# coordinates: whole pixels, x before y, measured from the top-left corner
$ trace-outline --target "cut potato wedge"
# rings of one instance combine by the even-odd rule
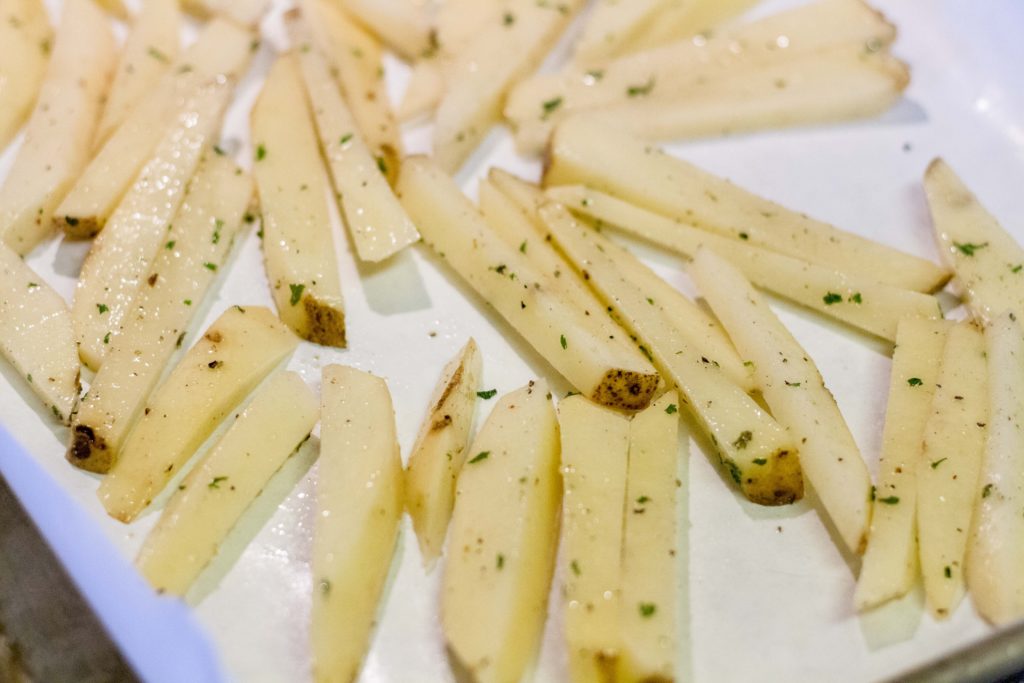
[[[25,131],[25,138],[0,189],[0,234],[5,244],[20,254],[26,254],[51,233],[53,211],[70,188],[87,161],[100,110],[116,60],[115,43],[109,20],[90,0],[67,0],[63,5],[60,24],[36,104]]]
[[[456,171],[499,120],[504,97],[515,82],[538,66],[582,4],[582,0],[565,0],[557,5],[529,0],[509,0],[504,12],[514,20],[490,25],[482,29],[459,56],[447,74],[447,89],[438,106],[435,122],[433,153],[439,165],[450,173]]]
[[[215,16],[221,16],[246,27],[256,28],[271,5],[271,0],[182,0],[182,6],[190,13],[204,19],[208,19]]]
[[[405,161],[397,189],[403,204],[424,235],[426,242],[579,391],[598,403],[624,409],[640,409],[648,404],[660,382],[657,372],[623,334],[613,339],[603,338],[588,316],[563,298],[541,273],[532,266],[518,250],[510,247],[496,235],[451,178],[430,161],[421,157],[411,157]]]
[[[815,60],[819,54],[846,46],[846,54],[878,52],[895,39],[895,27],[874,10],[859,0],[822,0],[697,39],[679,41],[658,49],[640,52],[591,68],[574,65],[553,73],[539,74],[523,81],[511,91],[504,113],[514,124],[520,149],[527,151],[540,151],[557,123],[574,113],[654,98],[672,100],[741,75],[745,76],[771,65],[787,64],[798,73],[806,62]],[[695,6],[695,1],[675,4]]]
[[[172,356],[180,346],[219,268],[223,266],[253,194],[251,177],[237,174],[235,164],[224,157],[213,155],[206,159],[191,182],[191,188],[149,270],[120,324],[101,341],[110,349],[91,384],[86,399],[81,402],[73,424],[73,431],[87,433],[93,442],[103,443],[110,459],[116,460],[125,439],[140,417],[146,401],[164,373]]]
[[[379,603],[395,547],[403,507],[402,470],[391,399],[385,381],[352,368],[334,365],[325,367],[322,374],[321,447],[316,496],[317,506],[312,549],[313,595],[311,636],[314,680],[326,683],[356,680],[375,622]]]
[[[1024,556],[1024,517],[1021,513],[1024,493],[1024,469],[1020,460],[1024,454],[1024,433],[1020,430],[1024,417],[1024,335],[1014,313],[1006,313],[996,318],[985,332],[988,369],[990,419],[974,513],[966,560],[966,579],[975,607],[984,618],[997,625],[1013,622],[1024,616],[1024,578],[1020,570]]]
[[[588,15],[581,34],[575,44],[572,59],[574,64],[581,65],[602,64],[625,51],[625,47],[649,26],[660,19],[660,15],[669,5],[673,4],[672,0],[633,0],[629,3],[618,0],[598,0]]]
[[[666,7],[657,21],[652,23],[630,46],[630,50],[645,49],[684,39],[705,39],[709,35],[713,36],[722,24],[726,24],[757,4],[759,0],[679,0]]]
[[[943,354],[933,401],[924,434],[924,454],[917,467],[918,488],[917,506],[919,557],[928,608],[936,618],[947,618],[960,603],[965,589],[964,564],[973,511],[980,492],[979,478],[990,421],[988,374],[985,339],[980,331],[967,322],[961,322],[950,329]]]
[[[981,204],[945,161],[936,158],[930,164],[925,174],[924,184],[931,212],[936,239],[943,259],[954,270],[956,279],[966,296],[968,306],[972,314],[981,321],[991,320],[1006,310],[1011,311],[1019,318],[1024,317],[1024,249]]]
[[[121,53],[120,59],[94,140],[94,147],[101,145],[132,111],[156,86],[177,59],[180,46],[181,19],[177,0],[146,0],[132,24]]]
[[[941,287],[950,275],[940,266],[815,220],[757,196],[681,160],[666,155],[641,141],[612,129],[579,119],[569,119],[557,128],[551,147],[551,161],[545,176],[546,185],[581,183],[682,222],[737,239],[746,233],[749,243],[901,288],[929,292]]]
[[[175,117],[198,85],[220,78],[237,79],[247,67],[251,54],[252,35],[229,21],[218,19],[209,23],[177,62],[109,137],[77,179],[74,186],[55,211],[55,222],[73,237],[91,237],[100,231],[153,153],[162,136],[175,125]]]
[[[620,413],[593,403],[581,396],[572,396],[561,401],[558,406],[564,494],[562,508],[562,540],[564,633],[568,649],[570,681],[582,683],[612,680],[620,645],[620,606],[623,527],[629,454],[630,421]]]
[[[357,123],[343,100],[324,57],[318,50],[300,50],[298,58],[324,155],[340,202],[340,207],[360,260],[372,262],[382,261],[419,239],[419,234],[387,182],[387,165],[380,157],[376,158],[360,134]],[[297,45],[312,44],[309,28],[293,13],[287,21],[290,35]]]
[[[319,405],[316,397],[296,373],[282,372],[269,379],[258,391],[249,405],[237,415],[228,430],[188,474],[166,506],[157,524],[147,537],[136,561],[139,570],[157,591],[183,596],[205,567],[216,554],[221,543],[245,511],[287,459],[307,439],[319,416]]]
[[[446,365],[430,400],[430,406],[411,452],[405,474],[406,504],[415,529],[424,562],[429,568],[441,554],[454,504],[456,480],[464,462],[470,437],[482,369],[481,355],[475,341],[471,338],[455,358]]]
[[[870,518],[871,478],[864,461],[834,398],[824,382],[814,362],[741,273],[726,260],[706,249],[700,249],[688,270],[718,318],[729,333],[741,356],[753,362],[758,385],[774,416],[800,440],[800,465],[848,550],[859,554],[865,550]]]
[[[403,123],[432,113],[443,96],[445,89],[445,81],[443,67],[437,60],[420,60],[414,64],[410,72],[409,81],[396,112],[397,119]]]
[[[878,481],[871,520],[871,529],[854,598],[858,610],[870,609],[903,596],[912,588],[917,572],[916,508],[917,470],[923,458],[923,437],[938,379],[940,362],[950,322],[908,318],[899,324],[891,373]],[[892,505],[893,496],[900,501]]]
[[[643,349],[667,378],[674,383],[717,449],[719,459],[744,495],[753,502],[766,505],[788,504],[802,497],[803,487],[795,440],[742,389],[728,380],[717,361],[696,351],[658,308],[650,303],[643,291],[623,277],[616,265],[616,258],[607,241],[594,231],[581,225],[560,205],[552,204],[541,209],[541,216],[559,247],[586,277],[587,281],[636,336]]]
[[[5,148],[29,116],[31,112],[45,75],[52,38],[52,31],[46,9],[41,0],[20,0],[6,3],[0,10],[0,102],[4,103],[0,110],[0,149]]]
[[[618,663],[619,681],[675,681],[677,655],[677,578],[678,572],[676,491],[680,485],[678,478],[678,417],[672,409],[679,399],[671,390],[634,417],[630,424],[628,480],[624,513],[620,615],[622,650]]]
[[[265,308],[236,306],[228,310],[213,324],[150,398],[141,418],[130,434],[116,459],[87,430],[75,429],[68,457],[73,464],[94,471],[109,470],[109,474],[101,483],[98,494],[107,512],[120,521],[129,522],[137,516],[187,462],[223,419],[243,401],[261,381],[293,351],[299,340]]]
[[[335,0],[343,9],[371,30],[403,59],[410,60],[418,57],[431,47],[429,19],[422,7],[409,0]]]
[[[690,260],[701,247],[707,247],[724,256],[757,286],[818,312],[893,342],[899,321],[905,316],[941,317],[941,310],[934,296],[877,283],[874,279],[846,273],[750,244],[747,233],[741,233],[739,240],[712,233],[637,207],[609,195],[577,185],[548,188],[547,194],[575,212],[614,226],[675,252]]]
[[[368,148],[392,184],[397,180],[402,154],[402,141],[386,90],[384,77],[383,48],[378,40],[351,20],[333,4],[324,0],[304,0],[303,7],[317,46],[321,49],[341,87],[345,100]]]
[[[119,329],[139,288],[146,279],[153,261],[168,240],[173,218],[185,195],[189,182],[198,166],[204,150],[218,130],[232,87],[221,81],[198,87],[178,114],[176,126],[168,132],[111,218],[105,230],[95,240],[82,267],[76,289],[72,312],[80,356],[88,368],[97,369],[109,349],[109,334]]]
[[[468,679],[480,683],[519,681],[535,654],[544,625],[558,537],[558,510],[561,499],[561,480],[559,474],[559,429],[546,384],[542,379],[502,397],[475,438],[459,480],[441,592],[441,619],[449,653]]]
[[[132,16],[122,0],[97,0],[96,4],[105,11],[119,20],[126,22],[130,21]]]
[[[283,56],[274,64],[252,111],[251,122],[252,136],[257,145],[254,175],[259,193],[264,233],[262,244],[270,287],[281,319],[301,337],[324,345],[342,347],[346,345],[345,312],[329,214],[327,177],[321,159],[297,60],[294,56]]]
[[[0,244],[0,351],[59,422],[65,423],[69,421],[79,394],[79,363],[68,307],[62,297],[52,289],[12,249]]]

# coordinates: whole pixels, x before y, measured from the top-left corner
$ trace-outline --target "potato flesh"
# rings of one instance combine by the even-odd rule
[[[665,7],[671,4],[670,0],[634,0],[630,2],[621,2],[617,0],[599,0],[594,6],[574,47],[573,62],[578,65],[601,64],[623,52],[626,45],[651,24],[656,21]]]
[[[81,358],[88,367],[98,370],[109,349],[108,334],[116,332],[122,325],[139,288],[144,285],[153,261],[167,242],[168,229],[185,196],[188,185],[212,136],[216,133],[231,93],[228,84],[201,86],[178,113],[176,124],[161,140],[152,159],[146,164],[131,189],[112,216],[106,228],[94,241],[81,270],[72,307],[73,320]]]
[[[949,322],[909,318],[899,322],[892,364],[878,478],[869,537],[854,598],[858,610],[870,609],[907,593],[912,586],[917,572],[916,509],[918,463],[923,459],[923,436],[930,413]],[[899,499],[898,505],[891,502],[893,495]]]
[[[0,16],[0,100],[5,104],[0,110],[0,149],[6,148],[30,114],[46,71],[49,45],[53,38],[47,11],[40,0],[23,0],[6,5]]]
[[[840,271],[830,266],[813,263],[751,244],[749,240],[729,238],[676,221],[632,205],[607,194],[576,185],[550,188],[546,193],[575,212],[614,226],[691,259],[703,245],[724,256],[757,286],[828,316],[890,341],[894,341],[899,320],[909,316],[928,318],[940,317],[941,311],[937,300],[930,295],[880,284],[872,279]]]
[[[495,234],[450,178],[429,160],[413,157],[406,160],[397,188],[403,203],[429,244],[543,356],[583,394],[606,405],[631,409],[646,407],[660,379],[653,367],[624,337],[611,340],[599,337],[588,317],[565,301],[517,249],[511,248]]]
[[[229,19],[243,26],[257,27],[260,21],[271,5],[271,0],[183,0],[182,5],[188,12],[205,19],[218,15]]]
[[[763,410],[739,387],[730,382],[714,360],[695,350],[658,309],[650,304],[644,292],[624,278],[617,269],[614,252],[603,237],[575,221],[563,206],[550,205],[542,208],[541,215],[557,244],[576,266],[588,275],[588,281],[636,335],[666,376],[672,380],[682,394],[684,404],[690,408],[717,448],[719,457],[734,481],[749,499],[760,504],[774,505],[790,503],[802,497],[803,487],[795,441],[782,426]]]
[[[166,506],[157,524],[147,537],[136,561],[139,570],[156,590],[183,596],[215,554],[223,540],[284,462],[308,436],[319,418],[318,400],[296,373],[282,372],[269,379],[258,391],[249,405],[235,419],[226,433],[188,474]]]
[[[110,470],[100,485],[98,494],[107,512],[120,521],[130,522],[141,512],[187,462],[214,430],[297,345],[298,339],[265,308],[235,306],[221,315],[148,400],[143,416],[129,435],[116,461],[110,462],[110,454],[81,431],[74,432],[68,458],[76,465],[97,471]]]
[[[402,470],[391,399],[384,380],[345,366],[325,366],[322,376],[321,447],[316,495],[317,513],[314,525],[312,569],[313,574],[312,641],[314,680],[324,682],[355,681],[374,626],[377,609],[394,552],[403,505]]]
[[[5,244],[20,254],[25,255],[50,234],[52,213],[87,162],[93,135],[100,115],[100,109],[115,63],[115,42],[108,19],[90,0],[66,0],[62,9],[59,29],[56,33],[53,48],[36,103],[25,130],[25,138],[0,189],[0,234]]]
[[[340,7],[371,30],[394,51],[407,60],[411,60],[418,57],[430,47],[430,30],[429,21],[422,7],[409,0],[337,0]]]
[[[481,355],[475,341],[471,338],[460,352],[444,369],[430,401],[430,407],[411,452],[405,474],[406,504],[415,529],[424,562],[429,568],[441,553],[454,503],[456,480],[463,464],[469,442],[482,369]]]
[[[990,423],[982,464],[966,561],[966,580],[976,609],[987,621],[999,625],[1018,620],[1024,613],[1024,577],[1020,570],[1024,557],[1024,517],[1020,513],[1024,491],[1024,470],[1021,460],[1024,450],[1021,427],[1024,410],[1024,337],[1014,315],[1007,313],[997,317],[985,332],[987,353],[990,408]]]
[[[559,474],[559,429],[546,384],[541,380],[502,397],[474,440],[458,483],[441,592],[441,620],[448,647],[457,664],[475,683],[500,683],[519,680],[536,650],[544,624],[557,543],[561,482]]]
[[[973,510],[979,493],[979,477],[989,422],[989,393],[985,341],[982,333],[967,322],[961,322],[949,331],[930,412],[924,435],[924,453],[917,470],[918,484],[917,506],[919,558],[927,605],[934,616],[945,619],[955,610],[964,594],[964,563]]]
[[[804,475],[814,488],[839,535],[850,552],[864,552],[870,518],[871,479],[867,468],[842,414],[813,361],[771,310],[764,299],[729,261],[706,249],[700,249],[688,270],[718,318],[729,333],[741,356],[753,362],[758,385],[774,416],[800,440],[800,462]]]
[[[129,432],[136,423],[147,399],[162,376],[175,351],[181,344],[193,319],[216,275],[206,264],[223,267],[253,193],[252,181],[248,175],[238,174],[236,165],[226,158],[210,154],[190,182],[191,188],[166,235],[167,240],[158,251],[145,282],[138,290],[121,324],[105,340],[110,349],[90,386],[87,399],[80,404],[72,429],[76,431],[83,427],[91,430],[94,439],[104,442],[107,458],[115,459]]]
[[[545,181],[547,185],[581,183],[647,209],[716,233],[738,239],[745,233],[751,243],[896,287],[926,292],[933,291],[946,282],[949,273],[937,265],[800,214],[751,193],[679,159],[667,156],[641,140],[581,118],[568,120],[559,126],[552,141]]]
[[[620,648],[620,606],[623,523],[629,454],[630,421],[622,414],[595,404],[581,396],[573,396],[560,401],[558,410],[564,495],[562,503],[563,613],[565,638],[568,650],[570,678],[574,683],[599,682],[611,677]]]

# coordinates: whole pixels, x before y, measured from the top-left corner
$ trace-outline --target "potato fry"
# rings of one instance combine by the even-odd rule
[[[931,162],[925,174],[924,184],[932,216],[936,239],[943,259],[955,272],[956,281],[965,293],[968,306],[973,316],[982,321],[991,320],[1008,309],[1020,318],[1024,316],[1024,248],[1000,226],[996,218],[983,207],[945,161],[938,158]]]
[[[52,31],[46,9],[40,0],[19,0],[5,4],[0,10],[0,102],[5,103],[0,109],[0,149],[5,148],[21,127],[31,112],[45,74],[52,41]]]
[[[930,293],[948,281],[949,273],[938,265],[818,221],[755,195],[679,159],[670,157],[652,148],[646,143],[608,128],[579,119],[569,119],[559,126],[552,141],[550,163],[545,175],[545,185],[581,183],[647,209],[712,232],[740,239],[744,233],[753,244],[901,288]]]
[[[998,316],[985,331],[988,366],[988,384],[990,412],[988,432],[979,480],[980,492],[976,492],[975,509],[966,558],[965,576],[976,609],[987,621],[999,625],[1015,621],[1024,615],[1024,578],[1020,571],[1024,548],[1024,515],[1020,514],[1024,485],[1021,459],[1024,454],[1021,426],[1024,416],[1024,337],[1013,313]]]
[[[625,51],[625,47],[652,24],[659,20],[661,15],[673,0],[634,0],[630,2],[622,2],[618,0],[597,0],[588,16],[580,36],[575,44],[572,59],[574,64],[583,66],[603,63]]]
[[[94,139],[93,148],[101,146],[126,118],[130,113],[155,87],[171,67],[172,62],[177,59],[180,46],[180,35],[181,19],[177,0],[145,0],[140,12],[133,22],[121,53],[120,58]]]
[[[56,223],[71,237],[91,237],[99,232],[151,157],[162,136],[175,125],[176,116],[198,85],[220,78],[233,80],[241,76],[251,57],[251,34],[228,21],[218,19],[209,23],[172,68],[135,108],[110,136],[85,168],[54,213]]]
[[[397,119],[403,123],[433,113],[444,94],[445,88],[445,79],[442,65],[435,60],[420,60],[414,64],[410,73],[409,81],[396,112]]]
[[[446,365],[430,401],[430,406],[411,452],[405,474],[406,505],[414,526],[425,565],[432,566],[442,551],[454,503],[456,481],[466,456],[482,369],[481,355],[475,341],[471,338],[455,358]]]
[[[496,235],[450,177],[429,160],[412,156],[404,162],[398,188],[403,204],[423,233],[428,244],[580,392],[599,403],[625,409],[638,409],[647,405],[659,383],[657,372],[624,334],[610,340],[602,337],[591,319],[559,295],[544,276],[535,269],[518,250],[510,247]]]
[[[633,418],[629,431],[629,460],[623,537],[620,615],[622,636],[622,651],[618,663],[619,681],[675,681],[677,653],[677,579],[679,558],[676,529],[677,510],[676,501],[679,441],[678,436],[678,417],[671,409],[680,398],[671,390]]]
[[[68,423],[79,395],[79,362],[72,329],[70,312],[63,298],[46,284],[16,253],[0,243],[0,352],[26,381],[31,389],[60,422]]]
[[[257,27],[271,5],[271,0],[183,0],[182,5],[186,11],[203,19],[209,19],[216,16],[222,16],[242,26],[253,28]]]
[[[979,477],[990,422],[988,374],[985,339],[980,331],[967,322],[961,322],[950,329],[943,354],[934,396],[924,435],[924,454],[917,467],[917,508],[919,557],[927,604],[934,617],[946,618],[956,609],[965,592],[964,565],[973,512],[980,493]],[[889,500],[901,501],[893,496]]]
[[[757,286],[820,313],[894,342],[899,321],[906,316],[930,318],[941,317],[941,310],[936,298],[926,294],[877,283],[874,279],[842,272],[832,267],[819,265],[753,245],[751,239],[733,239],[691,226],[639,208],[612,196],[580,186],[561,186],[548,189],[547,194],[577,213],[619,228],[690,259],[702,247],[707,247],[726,258]]]
[[[853,601],[858,610],[867,610],[903,596],[911,589],[917,573],[916,502],[918,464],[923,458],[923,437],[937,383],[941,358],[950,322],[909,318],[900,322],[896,338],[883,436],[879,475],[871,520],[871,529]],[[899,499],[899,504],[891,504],[893,495]]]
[[[202,164],[191,182],[191,187],[145,277],[120,324],[101,341],[110,349],[90,386],[86,401],[81,401],[71,430],[89,434],[92,442],[103,443],[110,459],[116,460],[124,441],[142,414],[145,403],[165,371],[176,349],[180,347],[193,319],[216,275],[215,270],[223,266],[253,194],[252,180],[247,174],[238,175],[234,162],[212,154]]]
[[[344,348],[346,344],[345,312],[330,220],[327,192],[328,183],[321,159],[297,59],[292,55],[279,58],[272,68],[251,113],[252,139],[257,143],[254,169],[263,219],[263,250],[268,278],[279,316],[298,336],[317,343]]]
[[[728,261],[706,249],[700,249],[688,269],[718,318],[729,333],[741,356],[752,361],[760,389],[774,416],[800,440],[800,466],[819,497],[826,513],[849,551],[862,554],[866,546],[870,513],[871,478],[860,452],[838,407],[813,361],[771,310],[764,299]]]
[[[106,228],[95,240],[82,267],[72,307],[72,314],[81,358],[90,369],[98,369],[108,350],[107,335],[119,329],[139,288],[149,273],[151,264],[167,241],[172,220],[185,195],[188,184],[200,162],[204,149],[219,129],[222,115],[230,97],[231,87],[222,81],[198,87],[178,114],[176,127],[167,132],[131,189],[112,216]]]
[[[411,60],[419,56],[430,47],[430,26],[428,17],[423,10],[408,0],[335,0],[343,9],[371,30],[403,59]]]
[[[356,680],[375,622],[379,602],[395,548],[403,506],[402,469],[391,398],[384,380],[351,368],[334,365],[323,369],[321,416],[321,452],[316,495],[317,505],[312,552],[313,592],[312,623],[311,629],[314,680],[326,683]]]
[[[630,50],[646,49],[686,38],[703,37],[708,34],[714,35],[717,29],[757,4],[760,0],[681,0],[671,4],[666,8],[657,21],[652,23],[629,47]]]
[[[75,465],[93,471],[110,471],[99,487],[98,494],[107,512],[120,521],[131,522],[189,460],[214,430],[297,346],[298,339],[265,308],[234,306],[219,317],[148,400],[143,415],[128,437],[116,461],[88,431],[78,429],[73,433],[68,458]]]
[[[501,398],[475,439],[458,483],[441,592],[441,619],[448,650],[469,679],[482,683],[520,680],[536,649],[543,629],[558,537],[558,510],[561,500],[561,480],[559,474],[559,429],[546,384],[542,379]]]
[[[340,202],[340,206],[360,260],[372,262],[382,261],[419,239],[419,234],[387,182],[388,167],[381,157],[375,158],[359,132],[357,123],[341,96],[323,55],[315,50],[300,50],[298,58],[306,91],[309,96],[320,142]],[[300,44],[312,43],[308,27],[292,14],[287,23],[293,42]]]
[[[0,189],[0,235],[7,246],[24,256],[50,234],[52,213],[85,165],[100,113],[100,109],[116,60],[114,39],[108,18],[89,0],[67,0],[64,4],[50,59],[35,107],[27,125],[24,141]]]
[[[283,372],[269,379],[257,392],[249,405],[237,415],[228,430],[188,474],[164,509],[157,524],[147,537],[136,560],[140,572],[156,590],[183,596],[208,563],[216,554],[221,543],[249,506],[284,463],[308,437],[319,417],[319,406],[316,398],[297,373]]]
[[[795,440],[742,389],[729,381],[714,358],[701,355],[655,306],[651,305],[645,293],[621,275],[614,254],[603,237],[575,221],[565,208],[553,203],[541,209],[541,216],[558,246],[580,271],[587,273],[587,281],[628,327],[661,372],[675,384],[682,395],[684,405],[690,408],[718,451],[717,455],[733,480],[749,500],[764,505],[788,504],[802,497],[803,487]]]
[[[558,407],[564,495],[562,506],[562,555],[564,559],[562,603],[565,639],[568,648],[570,680],[577,683],[611,680],[621,644],[620,621],[621,576],[623,544],[623,516],[626,505],[627,468],[629,460],[630,421],[620,413],[597,405],[581,396],[572,396],[561,401]]]

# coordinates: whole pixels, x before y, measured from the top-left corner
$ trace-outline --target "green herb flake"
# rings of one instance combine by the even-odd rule
[[[208,485],[208,488],[213,489],[220,489],[220,483],[227,480],[229,478],[226,476],[215,476]]]
[[[339,141],[341,145],[344,145],[353,139],[353,134],[351,133],[347,133],[341,137]]]
[[[952,570],[950,565],[946,565],[944,568],[944,576],[947,578],[952,578]]]
[[[899,503],[900,498],[896,496],[890,496],[883,498],[877,498],[878,502],[888,505],[894,505]]]
[[[643,345],[639,345],[638,348],[645,356],[649,361],[653,362],[654,360],[653,356],[651,352],[647,347]]]
[[[475,464],[484,460],[488,458],[490,454],[490,451],[482,451],[476,455],[468,461],[468,464]]]
[[[988,242],[978,244],[953,242],[954,248],[966,256],[973,257],[976,251],[984,248],[988,246]]]
[[[305,284],[289,284],[290,293],[290,303],[293,307],[298,304],[305,288]]]
[[[109,344],[111,334],[109,331],[104,335],[103,339],[103,343],[105,344]]]
[[[184,299],[183,302],[183,304],[187,306],[191,306],[192,304],[192,300],[190,299]]]
[[[731,443],[734,447],[741,450],[746,448],[754,436],[751,431],[745,430]]]
[[[380,172],[385,175],[388,173],[388,167],[386,162],[383,156],[377,156],[376,159],[377,165]]]
[[[982,498],[988,498],[991,494],[995,484],[989,483],[984,486],[982,493]]]
[[[832,305],[836,303],[840,303],[843,301],[843,297],[840,294],[832,292],[828,292],[823,298],[823,302],[827,305]]]
[[[932,462],[931,461],[930,465],[932,469],[937,469],[942,463],[948,459],[947,457],[944,457],[940,459]]]
[[[678,412],[678,408],[677,405],[673,403],[668,405],[664,411],[668,414],[674,414]]]
[[[924,383],[920,378],[916,377],[912,377],[907,380],[908,385],[912,387],[920,386]]]
[[[255,157],[256,161],[261,161],[266,158],[267,151],[265,145],[261,143],[257,146],[256,151]]]
[[[870,491],[870,498],[869,496],[870,501],[874,501],[876,500],[877,488],[876,486],[872,485]]]
[[[219,156],[226,156],[226,152],[223,148],[218,145],[214,145],[213,148],[214,152]]]
[[[636,503],[641,505],[651,501],[651,500],[648,496],[644,495],[641,495],[636,499]]]
[[[527,250],[527,241],[525,240],[520,244],[519,249],[520,252],[525,254]]]
[[[749,240],[749,236],[748,233],[744,232],[740,232],[739,234],[739,238],[744,241]]]
[[[579,576],[581,573],[581,571],[577,560],[571,560],[570,567],[574,575]]]
[[[503,569],[505,562],[505,557],[502,553],[498,553],[496,559],[496,568],[499,570]]]
[[[861,292],[857,292],[850,296],[848,300],[853,303],[859,304],[863,303]]]
[[[762,466],[767,464],[767,459],[763,458],[757,458],[752,460],[752,462],[757,465]]]
[[[169,240],[165,245],[165,249],[169,250],[173,249],[177,241],[173,240]]]
[[[497,389],[489,389],[491,390],[479,391],[475,394],[481,399],[488,400],[494,397],[497,393]]]
[[[656,606],[654,603],[646,602],[641,602],[638,606],[639,612],[642,617],[648,618],[654,615],[656,611]]]
[[[515,15],[509,12],[506,12],[503,17],[503,26],[510,26],[515,23]]]
[[[1018,264],[1016,265],[1011,267],[1010,269],[1012,273],[1019,273],[1023,268],[1024,270],[1024,264]]]
[[[96,304],[99,314],[104,314],[108,312],[109,308],[106,304],[102,303],[97,303],[99,304]]]
[[[32,289],[40,287],[39,283],[34,282],[30,282],[26,284],[28,289]]]
[[[169,60],[166,54],[161,51],[153,46],[149,46],[147,52],[148,55],[153,58],[160,62],[167,63]]]
[[[216,218],[214,225],[214,231],[212,237],[212,244],[218,244],[220,240],[221,235],[221,231],[225,224],[223,220]]]
[[[794,382],[784,381],[784,382],[786,386],[795,387],[800,387],[802,383],[800,382]]]
[[[74,227],[79,224],[79,219],[75,217],[69,216],[65,216],[65,221],[68,226]]]
[[[628,97],[633,97],[646,96],[653,90],[655,83],[653,75],[645,84],[641,85],[628,86],[626,93]]]
[[[562,105],[564,99],[560,96],[542,102],[542,120],[547,118]]]
[[[211,262],[206,262],[203,264],[204,268],[205,268],[215,273],[218,269],[217,265]]]
[[[563,350],[567,350],[567,340],[564,334],[563,333],[560,337],[560,344]]]

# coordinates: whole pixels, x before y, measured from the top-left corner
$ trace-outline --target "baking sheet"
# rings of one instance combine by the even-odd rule
[[[875,3],[901,28],[895,52],[913,65],[913,81],[903,102],[878,120],[671,145],[669,150],[795,209],[920,255],[936,258],[920,177],[932,156],[943,155],[1017,238],[1024,241],[1024,90],[1022,81],[1024,6],[1013,0],[991,0],[982,6],[950,0],[889,0]],[[190,596],[191,614],[175,601],[150,595],[128,565],[158,514],[153,510],[129,528],[106,517],[95,495],[98,478],[69,467],[63,459],[65,435],[9,366],[0,363],[0,420],[24,450],[0,442],[0,468],[134,666],[148,681],[300,681],[309,679],[308,619],[311,588],[309,557],[316,439],[274,479]],[[923,610],[919,592],[864,618],[851,610],[856,561],[840,553],[810,499],[788,508],[760,508],[738,497],[703,452],[703,443],[683,439],[680,465],[688,493],[682,504],[681,544],[689,563],[679,578],[683,599],[682,680],[870,681],[886,678],[994,633],[975,614],[968,598],[947,622],[935,623]],[[440,368],[472,334],[484,355],[484,387],[507,392],[538,376],[548,377],[559,397],[570,388],[430,252],[419,245],[380,267],[358,264],[336,224],[351,345],[345,352],[303,344],[289,365],[316,388],[321,365],[337,361],[384,376],[393,394],[399,438],[406,456]],[[451,681],[437,616],[439,571],[425,574],[407,518],[376,635],[360,680],[366,683]],[[888,346],[780,302],[775,309],[816,360],[873,472],[876,468],[889,372]],[[231,304],[272,306],[254,230],[241,240],[202,316],[201,329]],[[224,138],[239,141],[238,158],[248,164],[247,113],[276,47],[284,46],[279,22],[284,1],[263,24],[267,37],[226,121]],[[493,133],[458,178],[473,195],[477,179],[492,164],[535,178],[540,164],[516,156],[507,131]],[[53,241],[29,257],[30,264],[69,300],[86,245]],[[545,682],[565,679],[555,576],[551,616],[532,679]],[[677,259],[634,244],[642,258],[680,289],[693,293]],[[412,126],[405,137],[410,151],[429,150],[429,126]],[[408,74],[398,62],[389,62],[389,87],[396,96]],[[768,1],[755,12],[762,15],[800,2]],[[13,154],[0,157],[0,174],[6,173]]]

